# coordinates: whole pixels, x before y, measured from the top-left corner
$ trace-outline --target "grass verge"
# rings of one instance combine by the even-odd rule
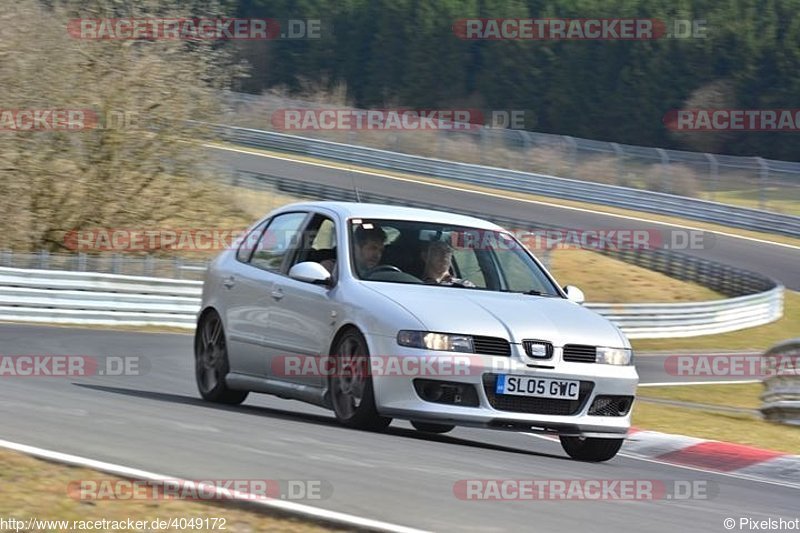
[[[712,412],[689,407],[667,406],[638,401],[633,409],[633,425],[638,428],[695,437],[736,443],[800,455],[800,428],[765,421],[747,413]],[[675,386],[638,388],[637,398],[656,398],[741,408],[754,409],[760,406],[759,396],[764,387],[760,384]]]
[[[680,280],[590,251],[565,249],[552,252],[550,260],[550,270],[562,285],[571,284],[580,287],[585,293],[587,302],[617,303],[644,302],[666,302],[666,303],[715,300],[724,297],[720,294],[698,284]]]
[[[277,531],[293,533],[314,533],[331,530],[325,527],[298,519],[279,517],[228,507],[221,504],[173,500],[119,500],[81,501],[68,495],[68,487],[71,481],[117,479],[112,476],[86,469],[57,464],[7,450],[0,450],[0,483],[4,487],[3,496],[0,500],[0,517],[27,521],[30,517],[43,520],[93,521],[102,520],[126,522],[129,518],[150,523],[154,520],[213,518],[225,519],[225,530],[238,532]],[[71,523],[68,527],[36,528],[31,530],[77,530]],[[217,520],[217,528],[199,528],[192,531],[219,531],[221,522]],[[159,531],[182,531],[179,529],[162,529]]]

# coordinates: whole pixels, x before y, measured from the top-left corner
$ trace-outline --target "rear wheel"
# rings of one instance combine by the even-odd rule
[[[343,424],[357,429],[380,430],[385,429],[391,422],[391,418],[380,416],[375,405],[373,382],[369,370],[369,354],[366,340],[356,329],[350,329],[340,336],[333,349],[334,371],[329,381],[332,406],[337,419]]]
[[[224,330],[221,319],[215,311],[209,311],[199,321],[195,337],[195,370],[197,386],[202,398],[208,401],[225,404],[239,404],[247,398],[248,392],[229,389],[225,383],[225,377],[229,371],[228,355]]]
[[[415,421],[411,421],[411,425],[417,430],[422,432],[431,433],[441,434],[446,433],[454,429],[456,425],[434,423]]]
[[[582,461],[593,462],[600,462],[609,460],[615,456],[622,446],[624,439],[591,438],[585,437],[572,437],[562,436],[560,439],[563,449],[571,458]]]

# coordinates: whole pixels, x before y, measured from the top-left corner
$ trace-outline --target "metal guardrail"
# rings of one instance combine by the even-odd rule
[[[418,156],[349,144],[345,144],[279,133],[221,125],[214,125],[215,131],[223,140],[240,145],[269,149],[367,166],[373,168],[413,173],[498,189],[625,208],[635,205],[638,210],[727,225],[733,227],[800,237],[800,217],[665,193],[559,177],[555,176]]]
[[[651,338],[686,337],[726,332],[765,324],[780,319],[783,313],[784,286],[765,276],[712,261],[669,250],[602,250],[605,255],[682,280],[697,283],[729,297],[723,300],[687,303],[601,304],[585,304],[590,308],[606,316],[623,329],[629,338]],[[355,191],[253,172],[239,172],[235,177],[236,185],[259,190],[277,190],[300,198],[355,201]],[[454,212],[486,219],[508,228],[537,230],[555,228],[550,225],[504,217],[488,216],[481,212],[450,208]],[[363,201],[435,209],[442,209],[441,205],[407,201],[361,190],[358,197]]]
[[[143,277],[101,273],[7,268],[0,267],[0,320],[27,322],[104,325],[156,325],[183,328],[194,328],[202,289],[202,281]]]
[[[0,267],[0,320],[35,322],[92,324],[151,325],[193,328],[199,307],[202,281],[182,280],[99,273]],[[756,287],[764,291],[716,301],[666,304],[649,303],[637,304],[616,304],[588,303],[587,307],[605,316],[620,327],[630,339],[683,337],[725,332],[764,324],[782,317],[783,288],[770,280],[726,267],[716,268],[695,258],[672,256],[667,264],[673,267],[683,264],[678,270],[697,274],[706,268],[705,277],[720,271],[728,282],[728,291],[745,291]],[[688,268],[680,260],[692,262],[696,268]]]
[[[761,395],[762,405],[760,410],[765,419],[788,424],[800,425],[800,338],[785,341],[769,349],[763,356],[768,359],[766,366],[770,372],[763,382],[766,391]]]

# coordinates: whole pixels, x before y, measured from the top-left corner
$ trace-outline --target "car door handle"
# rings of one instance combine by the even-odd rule
[[[232,289],[235,285],[235,277],[233,276],[229,276],[223,280],[223,286],[228,289]]]
[[[271,295],[275,300],[279,300],[282,299],[284,295],[283,291],[279,288],[275,288],[271,291]]]

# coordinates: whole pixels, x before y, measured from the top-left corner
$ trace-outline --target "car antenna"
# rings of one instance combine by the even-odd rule
[[[355,177],[351,172],[351,179],[357,203],[361,203],[360,193],[355,181]]]

